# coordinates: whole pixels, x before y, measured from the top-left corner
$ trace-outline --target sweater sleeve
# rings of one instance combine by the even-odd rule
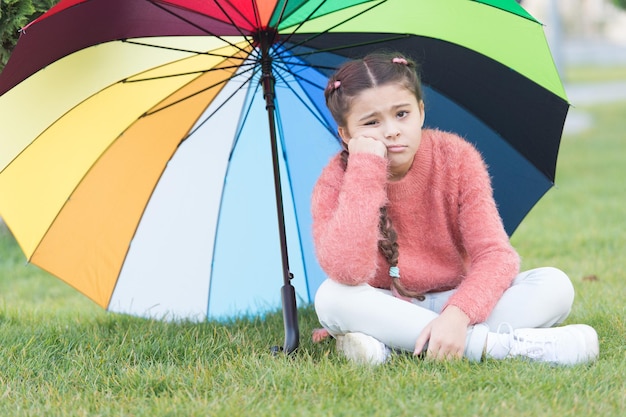
[[[344,173],[339,156],[335,157],[321,174],[313,190],[312,201],[313,235],[317,258],[323,270],[333,279],[344,284],[355,285],[367,282],[375,276],[377,268],[380,208],[386,203],[387,159],[375,155],[363,154],[350,155],[348,166]]]
[[[485,321],[505,291],[518,273],[520,261],[517,253],[511,245],[495,203],[489,174],[480,154],[468,143],[459,160],[458,199],[459,212],[458,223],[462,241],[462,245],[465,249],[468,262],[466,275],[455,293],[448,301],[447,305],[455,305],[468,315],[472,324]]]

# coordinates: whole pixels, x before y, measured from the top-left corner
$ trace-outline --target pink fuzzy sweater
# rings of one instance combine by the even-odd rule
[[[510,244],[494,201],[488,171],[478,151],[470,144],[454,134],[424,129],[421,143],[411,168],[400,181],[390,182],[387,178],[387,160],[376,155],[362,154],[351,156],[346,171],[342,169],[339,155],[334,157],[318,179],[312,198],[313,234],[317,256],[321,266],[331,279],[350,285],[366,283],[379,288],[390,289],[389,265],[378,249],[379,231],[379,208],[387,203],[390,217],[398,234],[400,275],[402,282],[408,289],[423,293],[459,288],[447,303],[458,307],[468,315],[472,324],[483,322],[519,271],[519,257]]]

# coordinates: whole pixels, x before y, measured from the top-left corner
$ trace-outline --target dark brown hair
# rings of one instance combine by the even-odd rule
[[[325,93],[326,104],[334,119],[339,126],[346,126],[345,118],[351,106],[353,99],[361,92],[366,89],[387,84],[399,83],[416,96],[418,102],[423,99],[421,84],[416,65],[414,61],[397,53],[373,53],[361,59],[346,62],[330,77]]]
[[[415,62],[398,53],[372,53],[361,59],[350,61],[342,65],[329,79],[325,94],[326,104],[338,126],[346,126],[346,118],[355,97],[364,90],[378,86],[394,83],[400,84],[416,96],[418,102],[422,101],[422,89]],[[399,254],[397,235],[387,211],[387,207],[380,207],[380,216],[379,229],[382,237],[378,243],[379,249],[391,267],[397,267]],[[423,300],[423,295],[406,289],[399,278],[392,278],[391,282],[400,295],[407,297]],[[345,143],[341,159],[345,171],[348,164],[348,152]]]

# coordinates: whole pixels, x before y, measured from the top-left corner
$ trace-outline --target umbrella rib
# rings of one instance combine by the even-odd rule
[[[203,93],[222,84],[226,82],[234,79],[245,73],[256,70],[254,66],[253,66],[243,71],[238,73],[233,76],[221,81],[215,83],[211,85],[186,96],[171,103],[163,107],[161,107],[155,110],[144,113],[141,117],[146,117],[157,113],[173,106],[193,97]],[[254,74],[243,82],[239,89],[245,85],[253,78]]]
[[[285,0],[283,3],[282,8],[279,15],[277,20],[276,21],[275,27],[278,28],[284,17],[284,12],[285,14],[287,3],[288,5],[288,0]]]
[[[318,33],[316,33],[312,36],[308,38],[285,49],[285,53],[312,40],[327,33],[336,28],[366,13],[386,2],[388,0],[381,0],[381,1],[362,11],[353,15],[346,19]],[[305,22],[304,20],[295,30],[290,33],[287,37],[279,46],[283,46],[297,31]]]
[[[282,74],[278,73],[276,74],[284,83],[288,89],[292,91],[297,98],[309,111],[331,134],[335,135],[335,133],[331,126],[317,114],[317,110],[313,108],[300,97],[300,96],[287,81]],[[322,90],[319,86],[304,78],[295,73],[291,72],[287,69],[284,70],[290,73],[289,74],[298,79],[306,82]]]
[[[225,58],[229,58],[243,60],[247,58],[241,58],[230,55],[220,54],[208,52],[197,51],[160,45],[156,45],[132,40],[125,39],[121,41],[123,42],[135,45],[163,49],[172,51],[189,53],[199,55],[204,55]]]
[[[120,82],[125,83],[130,83],[156,80],[176,77],[197,74],[202,74],[229,69],[242,68],[245,66],[243,65],[232,65],[228,66],[224,66],[217,68],[212,68],[204,70],[192,71],[188,72],[165,75],[151,77],[130,79],[125,79]],[[244,64],[250,66],[255,64]]]
[[[323,70],[335,70],[338,68],[334,67],[327,66],[321,65],[315,65],[307,63],[295,62],[290,62],[289,65],[303,67],[304,69],[311,68]],[[298,55],[292,54],[292,56],[303,56],[307,54]],[[311,55],[315,53],[310,53],[307,55]],[[287,71],[292,72],[291,70],[287,70]]]
[[[225,105],[240,91],[253,79],[255,74],[251,74],[253,75],[246,80],[232,93],[214,110],[203,120],[199,123],[184,137],[181,139],[181,143],[191,136],[199,129]]]
[[[247,109],[240,114],[239,123],[240,127],[244,125],[251,110],[253,102],[251,99],[247,104]],[[237,145],[237,143],[241,134],[241,128],[238,128],[235,134],[233,143],[230,151],[228,160],[232,160],[232,155]],[[217,250],[218,245],[216,243],[218,237],[216,232],[213,237],[213,252],[210,259],[215,259],[215,255]],[[224,185],[229,173],[232,165],[229,162],[226,167],[226,171],[223,177]],[[209,289],[208,293],[211,294],[214,282],[213,277],[214,270],[212,268],[211,273],[211,279],[209,285]],[[224,193],[220,193],[220,197],[219,207],[223,207],[224,197]],[[219,224],[223,215],[223,210],[219,210],[217,220],[217,224]],[[197,129],[195,129],[182,140],[186,140]],[[257,84],[256,89],[260,88],[260,84]],[[207,312],[209,309],[208,302],[207,304]],[[202,123],[206,123],[205,119]]]
[[[285,40],[281,41],[279,45],[277,45],[277,48],[282,48],[285,43],[288,42],[292,35],[298,31],[305,23],[309,21],[314,14],[325,4],[327,0],[323,0],[306,18],[301,20],[301,21],[295,29],[289,34]],[[278,27],[278,24],[275,26]]]
[[[248,104],[247,103],[247,108],[240,119],[239,126],[244,126],[253,106],[254,100],[250,100]],[[241,134],[241,127],[237,132],[231,149],[231,153],[228,159],[232,158],[232,154],[237,146],[238,141]],[[256,95],[261,87],[261,83],[256,83],[256,86],[253,92],[248,91],[248,94],[253,97]]]
[[[292,65],[298,65],[302,66],[306,68],[312,68],[316,69],[319,67],[311,66],[307,66],[306,64],[294,63],[288,63],[284,61],[281,61],[280,66],[278,63],[276,66],[278,69],[288,73],[299,80],[318,88],[323,91],[323,88],[309,80],[301,76],[296,72],[293,71],[287,66]],[[281,79],[288,85],[285,78],[281,75]],[[327,69],[332,69],[331,67]],[[277,75],[280,75],[278,72]]]
[[[161,9],[165,12],[170,14],[175,17],[204,32],[209,36],[213,36],[218,39],[235,48],[242,52],[249,53],[237,45],[227,40],[223,37],[212,32],[203,27],[192,22],[157,3],[157,1],[151,1],[155,6]],[[248,36],[240,32],[246,39],[250,43]]]
[[[232,18],[226,11],[223,7],[218,0],[214,0],[216,4],[228,19],[232,25],[241,35],[247,39],[249,44],[253,47],[253,43],[249,40],[249,36],[246,35],[242,30],[239,25],[236,24]],[[249,21],[246,16],[245,16],[240,13],[238,14],[252,27],[256,27],[254,23]],[[239,11],[239,9],[233,5],[229,0],[225,2],[230,5],[235,10]],[[255,13],[256,15],[256,10]]]
[[[254,27],[259,28],[261,27],[260,13],[259,13],[257,1],[255,0],[250,0],[252,9],[254,14],[254,18],[255,22]],[[232,6],[231,2],[227,0],[228,3]]]
[[[300,53],[292,53],[292,56],[299,57],[309,56],[321,53],[334,52],[361,46],[374,45],[379,43],[383,43],[391,41],[410,37],[410,34],[399,34],[401,35],[387,37],[383,39],[379,39],[371,41],[362,42],[358,43],[347,44],[335,47],[322,49],[316,49],[313,51],[304,52]],[[298,46],[302,45],[312,39],[312,37],[302,42],[289,48],[291,50]],[[317,68],[326,68],[321,66],[320,66]],[[328,68],[331,69],[336,69],[334,68]]]

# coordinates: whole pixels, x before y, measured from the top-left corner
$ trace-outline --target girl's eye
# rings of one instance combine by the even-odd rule
[[[376,120],[369,120],[364,123],[364,125],[369,126],[374,125],[376,124]]]
[[[400,118],[402,118],[408,115],[408,111],[402,110],[397,113],[397,117]]]

